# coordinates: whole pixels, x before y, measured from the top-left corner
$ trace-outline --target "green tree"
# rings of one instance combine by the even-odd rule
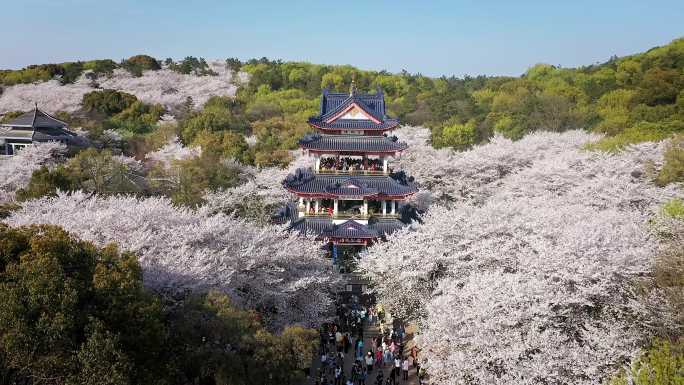
[[[156,383],[164,374],[161,366],[156,364],[164,351],[160,342],[166,337],[159,303],[143,291],[141,271],[134,256],[118,253],[115,247],[99,249],[87,242],[79,241],[58,227],[50,226],[36,226],[12,228],[0,224],[0,298],[0,357],[13,382],[21,383],[74,384],[88,384],[121,383],[130,376],[143,383]],[[116,374],[111,371],[117,372],[117,376],[92,378],[91,375]]]
[[[464,124],[459,124],[457,123],[445,126],[442,132],[442,138],[444,145],[452,147],[459,151],[468,149],[476,143],[477,139],[476,122],[472,120]]]
[[[656,340],[651,348],[644,352],[638,360],[633,363],[628,373],[623,370],[611,381],[611,385],[679,385],[684,384],[684,340],[672,342],[665,340]]]
[[[43,196],[55,196],[58,190],[63,191],[81,190],[100,194],[117,193],[139,193],[144,191],[145,186],[142,182],[143,177],[127,164],[114,157],[110,150],[99,150],[90,148],[80,152],[64,164],[51,170],[46,167],[42,167],[33,173],[27,186],[17,191],[17,197],[20,201],[37,198]]]
[[[161,65],[156,59],[150,56],[146,55],[135,55],[126,59],[121,62],[121,67],[126,70],[134,76],[142,76],[143,71],[148,70],[157,70],[161,69]]]
[[[83,96],[82,103],[83,108],[87,111],[93,111],[101,113],[107,116],[112,116],[121,112],[132,106],[138,99],[133,95],[115,90],[109,89],[99,91],[94,91],[87,93]]]

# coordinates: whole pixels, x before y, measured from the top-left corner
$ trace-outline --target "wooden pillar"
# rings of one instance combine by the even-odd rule
[[[385,200],[381,201],[382,210],[382,214],[383,216],[387,214],[387,202],[388,201]]]
[[[318,198],[315,202],[315,212],[318,213],[319,211],[320,205],[320,201]]]
[[[308,214],[310,210],[310,206],[311,200],[309,199],[306,200],[306,205],[305,210],[306,208],[306,214]]]
[[[387,173],[388,169],[388,161],[387,156],[384,156],[382,157],[383,161],[383,172],[386,173]]]
[[[364,198],[363,205],[363,214],[367,216],[368,214],[368,201],[365,199]]]
[[[316,172],[320,172],[320,171],[321,158],[319,154],[315,155],[315,170]]]
[[[394,200],[392,200],[391,203],[391,214],[394,215],[395,215],[396,210],[395,209],[396,205],[396,201]]]
[[[338,212],[338,200],[336,199],[334,200],[333,215],[336,216],[337,216]]]

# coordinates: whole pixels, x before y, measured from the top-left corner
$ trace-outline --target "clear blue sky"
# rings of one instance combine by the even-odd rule
[[[128,0],[5,0],[2,5],[2,32],[0,42],[0,68],[18,68],[30,64],[70,61],[79,59],[110,58],[117,60],[139,53],[146,53],[161,59],[168,57],[200,56],[209,59],[266,57],[331,64],[350,64],[366,69],[384,69],[394,72],[404,69],[429,75],[499,74],[518,75],[534,64],[541,62],[570,67],[604,61],[614,54],[621,56],[664,44],[684,35],[684,1],[611,1],[557,0],[535,1],[514,0],[504,1],[360,1],[352,0],[292,1]]]

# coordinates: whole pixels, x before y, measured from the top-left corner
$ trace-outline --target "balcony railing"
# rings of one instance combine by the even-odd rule
[[[330,213],[326,211],[313,212],[311,211],[307,212],[304,210],[300,209],[299,212],[304,214],[304,216],[309,217],[330,217],[333,219],[348,219],[367,220],[372,217],[383,218],[398,218],[401,216],[398,214],[392,214],[388,213],[384,215],[380,212],[372,212],[368,214],[364,214],[347,212],[339,212],[335,215]]]
[[[363,175],[374,176],[389,175],[389,172],[385,172],[381,170],[344,170],[326,169],[322,168],[317,171],[318,174],[327,175]]]

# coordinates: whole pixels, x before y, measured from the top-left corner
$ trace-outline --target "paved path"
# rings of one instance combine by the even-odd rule
[[[378,327],[365,324],[364,327],[364,350],[367,352],[372,345],[371,338],[376,337],[380,334]],[[345,378],[349,378],[351,374],[351,369],[354,363],[354,350],[351,346],[348,354],[345,355],[344,366],[344,372]],[[415,366],[409,369],[409,377],[408,381],[401,380],[401,376],[397,377],[396,385],[418,385],[418,383]],[[316,375],[320,366],[320,357],[314,360],[314,366],[311,371],[312,375],[310,379],[306,384],[309,385],[314,385],[316,382]],[[378,369],[374,368],[367,379],[365,385],[375,385],[376,378],[378,374]],[[393,363],[382,366],[385,380],[389,377]],[[329,371],[327,376],[328,380],[333,378],[332,371]]]

